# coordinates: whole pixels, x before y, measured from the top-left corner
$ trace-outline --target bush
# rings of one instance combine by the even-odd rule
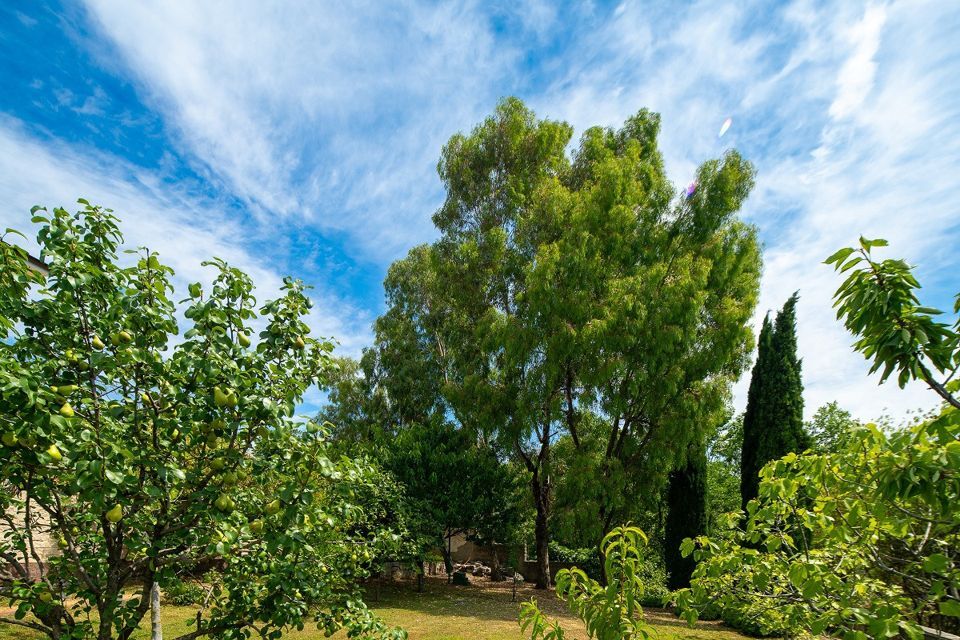
[[[162,600],[163,604],[170,604],[178,606],[184,606],[197,605],[201,604],[205,594],[203,586],[198,582],[191,580],[176,579],[164,587],[161,592]]]
[[[569,548],[555,542],[551,542],[549,546],[550,560],[556,562],[569,563],[574,565],[585,573],[589,577],[595,580],[600,580],[601,576],[601,565],[598,550],[594,548]]]
[[[645,590],[641,598],[641,605],[661,607],[670,593],[666,587],[667,579],[665,567],[657,554],[650,553],[645,547],[644,556],[638,566],[638,574],[645,586]],[[593,580],[601,581],[601,560],[597,549],[591,548],[570,548],[551,541],[550,548],[550,555],[551,561],[573,564]]]

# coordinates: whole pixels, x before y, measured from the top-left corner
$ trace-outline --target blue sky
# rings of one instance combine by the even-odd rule
[[[923,387],[877,386],[829,308],[837,277],[819,261],[860,234],[891,239],[892,251],[918,265],[928,302],[948,309],[960,285],[958,274],[960,151],[960,4],[949,2],[637,2],[609,3],[489,2],[437,3],[195,2],[95,0],[71,2],[12,0],[0,8],[0,226],[27,229],[31,204],[70,206],[79,196],[114,208],[123,218],[128,243],[159,249],[184,282],[205,278],[200,261],[216,254],[250,271],[266,298],[289,272],[315,286],[314,332],[338,338],[346,354],[356,354],[370,339],[370,324],[383,308],[381,281],[388,265],[412,246],[436,237],[429,218],[444,196],[435,168],[441,146],[452,133],[469,129],[491,111],[501,96],[518,95],[544,117],[568,120],[579,133],[592,124],[615,126],[643,106],[662,112],[662,146],[672,180],[685,186],[700,162],[735,146],[758,166],[758,184],[742,215],[759,227],[765,246],[765,270],[758,319],[800,289],[799,332],[808,412],[834,398],[864,419],[936,404]],[[734,124],[721,140],[716,131],[727,116]],[[738,407],[744,402],[745,379],[735,388]]]

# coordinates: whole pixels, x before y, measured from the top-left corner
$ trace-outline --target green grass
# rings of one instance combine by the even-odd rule
[[[414,586],[409,584],[383,586],[378,597],[372,589],[367,598],[368,605],[390,624],[405,628],[412,640],[523,640],[517,621],[519,601],[535,597],[547,616],[561,621],[570,638],[587,638],[582,625],[568,614],[563,604],[552,593],[537,591],[526,585],[519,587],[517,601],[512,603],[509,583],[498,584],[485,583],[468,587],[447,586],[442,580],[432,579],[427,581],[424,593],[417,593]],[[656,609],[647,609],[647,618],[658,631],[660,640],[746,640],[744,636],[718,623],[706,622],[690,628],[667,612]],[[163,610],[165,640],[171,640],[189,629],[185,623],[195,612],[194,608],[164,605]],[[0,640],[26,640],[39,637],[32,632],[0,624]],[[286,637],[298,640],[319,640],[324,634],[310,627],[301,632],[291,632]],[[134,638],[149,638],[149,618]]]

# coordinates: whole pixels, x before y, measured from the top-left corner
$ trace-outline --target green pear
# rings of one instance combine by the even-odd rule
[[[60,415],[66,418],[70,418],[74,417],[75,413],[72,407],[68,402],[64,402],[64,403],[59,410]]]
[[[251,344],[250,338],[246,334],[241,332],[237,335],[238,342],[242,348],[248,348]]]
[[[17,436],[12,432],[4,432],[0,438],[4,446],[11,447],[15,446],[17,442]]]
[[[62,460],[62,455],[56,444],[51,444],[47,450],[47,453],[56,464]]]
[[[175,440],[174,441],[178,439],[180,435],[180,433],[179,429],[174,428],[172,432],[171,433],[171,440]]]
[[[121,505],[117,504],[108,511],[107,511],[105,515],[107,520],[111,523],[117,523],[123,518],[123,513]]]
[[[308,421],[306,425],[306,429],[308,433],[312,434],[316,434],[320,429],[319,425],[318,425],[313,421]]]
[[[305,348],[305,342],[303,338],[304,337],[298,336],[294,342],[295,346],[298,350],[301,350]]]
[[[68,348],[64,352],[64,356],[67,361],[73,363],[77,361],[78,357],[73,349]]]
[[[55,389],[55,393],[58,393],[62,395],[67,395],[74,392],[78,390],[79,387],[76,385],[62,385],[58,387],[52,387],[52,389]]]
[[[230,393],[226,393],[218,386],[214,386],[214,402],[216,406],[222,408],[230,406]]]
[[[263,532],[264,524],[262,520],[257,519],[251,522],[249,526],[250,530],[253,534],[259,535]]]
[[[274,500],[266,505],[265,511],[269,515],[275,515],[280,512],[281,508],[281,504],[279,500]]]
[[[40,601],[46,604],[52,602],[52,594],[48,591],[45,590],[40,593],[38,597]]]
[[[118,338],[121,344],[128,344],[132,342],[133,338],[131,334],[124,330],[121,330],[117,335]]]
[[[96,350],[101,350],[105,348],[105,345],[99,337],[100,336],[94,335],[91,340],[91,346]]]
[[[220,494],[214,503],[217,508],[221,511],[228,513],[232,511],[234,507],[234,503],[232,499],[225,494]]]

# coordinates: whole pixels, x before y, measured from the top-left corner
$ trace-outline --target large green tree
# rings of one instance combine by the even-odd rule
[[[765,316],[758,343],[757,360],[753,369],[746,410],[743,422],[743,439],[741,463],[741,498],[743,506],[757,496],[760,469],[768,462],[779,458],[791,452],[802,452],[812,444],[804,428],[801,365],[797,355],[796,324],[796,304],[799,297],[795,293],[786,302],[773,323]]]
[[[0,558],[9,568],[0,575],[0,597],[14,609],[0,616],[0,624],[26,627],[55,638],[129,639],[149,609],[151,585],[166,586],[183,570],[217,564],[218,578],[182,640],[204,637],[278,637],[283,629],[313,621],[331,631],[344,626],[378,635],[386,629],[365,611],[356,586],[369,558],[393,545],[393,533],[356,496],[378,494],[381,478],[366,465],[328,457],[317,429],[294,421],[293,412],[307,388],[323,379],[329,368],[330,342],[309,337],[304,318],[310,305],[301,282],[286,278],[278,298],[257,306],[250,278],[216,259],[212,288],[191,284],[183,302],[189,325],[179,340],[170,268],[145,248],[121,263],[117,256],[122,240],[114,215],[83,200],[81,212],[34,209],[37,239],[48,274],[28,268],[26,252],[0,240]],[[44,559],[36,547],[41,536],[59,542],[59,553]],[[253,339],[252,323],[262,328]]]
[[[735,218],[753,183],[753,168],[735,152],[700,165],[696,190],[686,197],[669,183],[657,144],[659,116],[643,109],[617,130],[597,127],[587,130],[572,158],[566,154],[573,130],[566,123],[538,119],[521,101],[510,98],[469,134],[455,134],[443,149],[439,166],[447,197],[433,218],[441,237],[432,245],[418,247],[391,268],[388,278],[388,310],[381,320],[392,327],[383,356],[386,368],[409,373],[389,378],[414,386],[415,397],[433,401],[437,396],[452,419],[512,452],[529,473],[541,587],[549,582],[548,540],[554,477],[552,449],[558,437],[568,434],[574,447],[581,447],[580,421],[587,410],[604,417],[603,445],[593,467],[581,472],[598,474],[604,480],[593,484],[601,533],[621,519],[620,502],[627,477],[643,478],[649,495],[658,494],[678,450],[703,437],[705,426],[720,421],[731,382],[741,373],[753,337],[747,325],[757,297],[760,257],[754,230]]]

